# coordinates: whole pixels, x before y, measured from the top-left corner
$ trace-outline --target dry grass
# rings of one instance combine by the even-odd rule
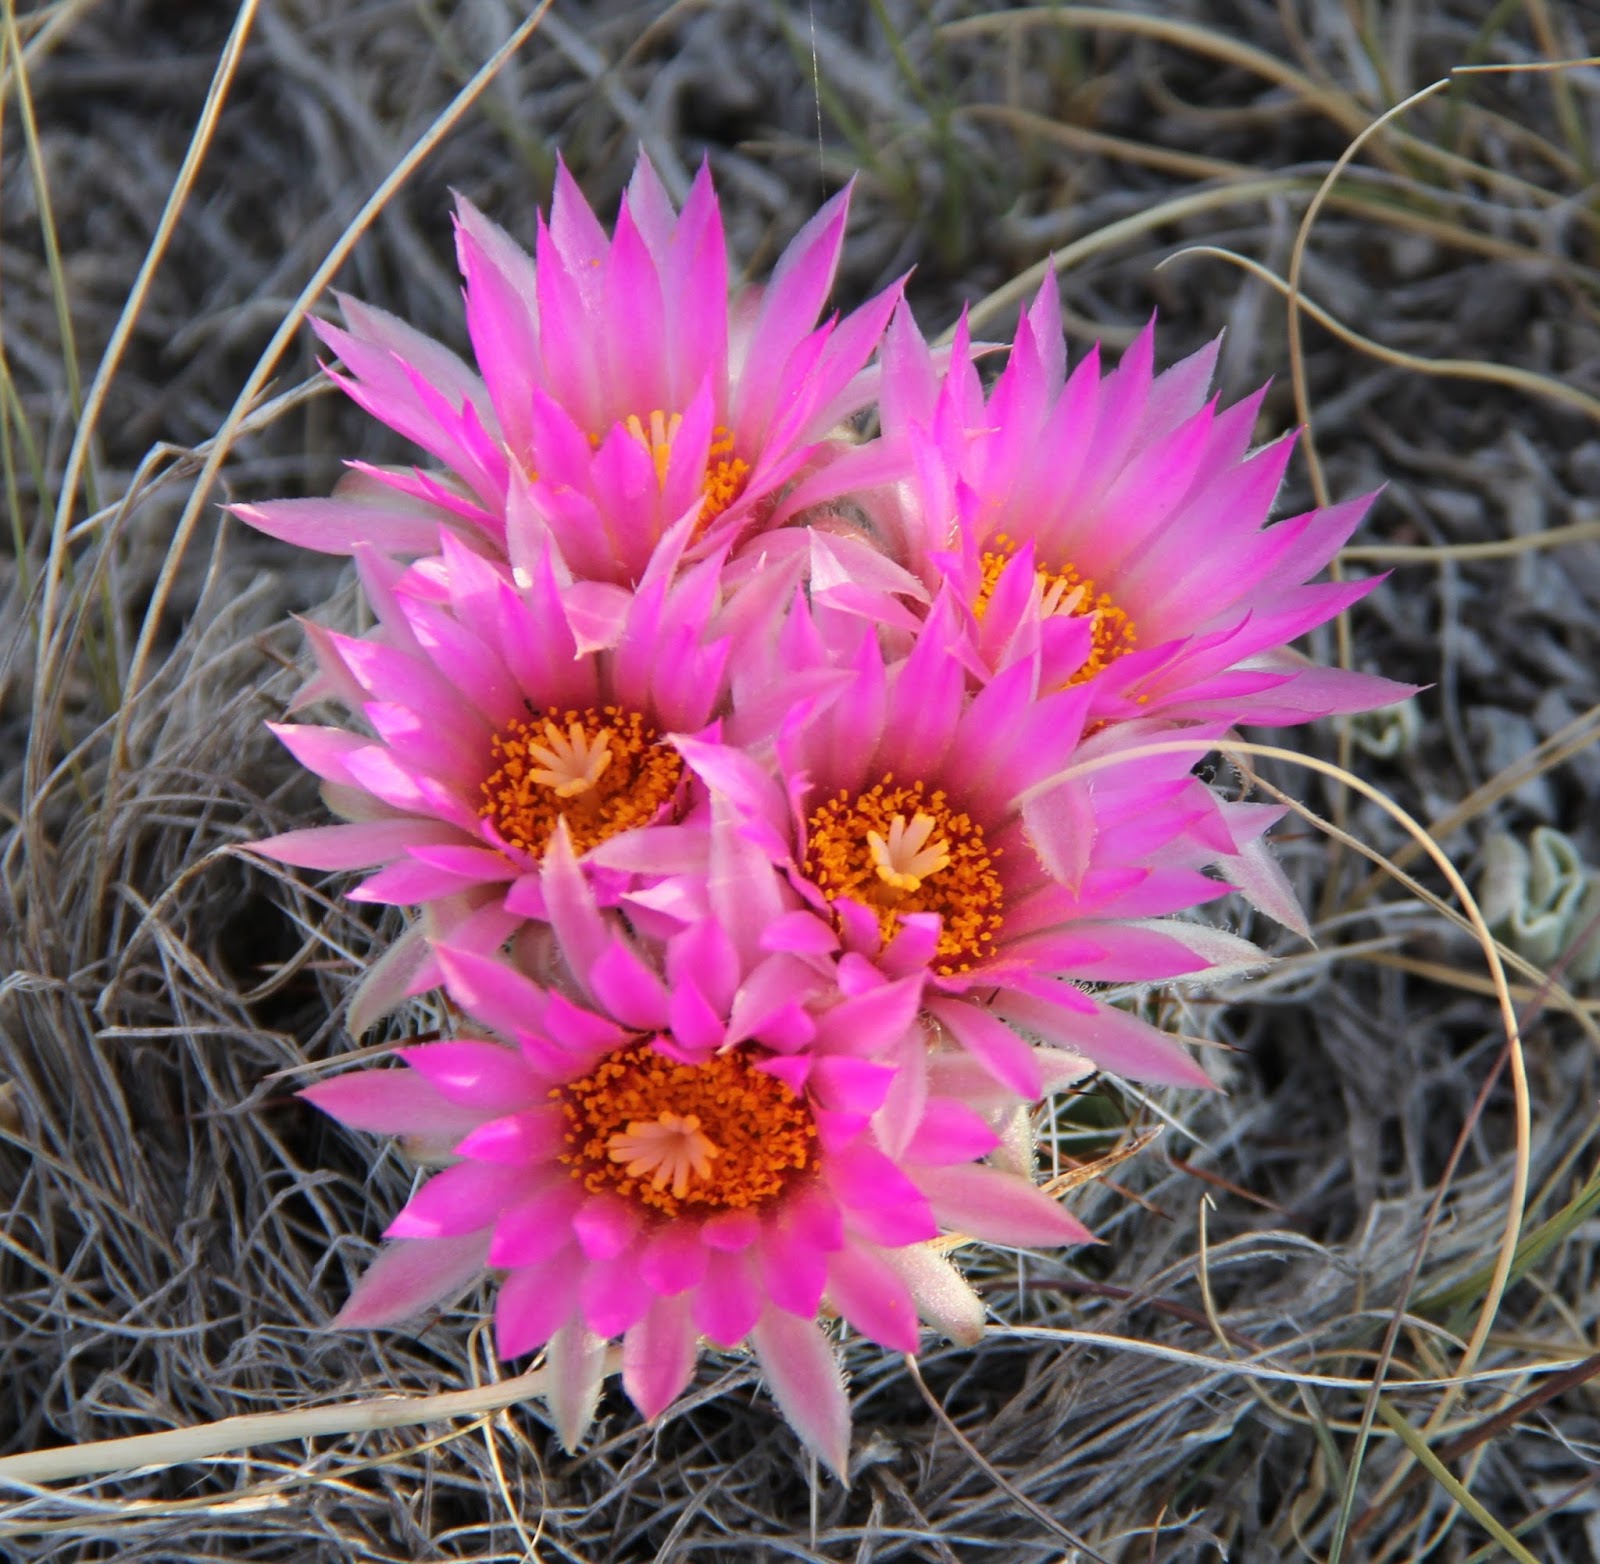
[[[1600,65],[1533,69],[1600,50],[1600,18],[1577,0],[1186,4],[1012,12],[910,0],[561,5],[441,136],[448,107],[523,15],[507,2],[244,6],[236,71],[217,73],[233,18],[212,7],[64,0],[3,17],[0,141],[0,548],[0,1429],[5,1451],[24,1452],[399,1392],[441,1394],[497,1380],[479,1296],[417,1336],[322,1331],[414,1177],[399,1153],[341,1132],[292,1100],[291,1088],[353,1047],[338,1018],[350,975],[393,930],[319,885],[272,874],[232,849],[315,814],[313,791],[261,731],[294,686],[292,610],[352,623],[357,605],[342,571],[219,523],[218,497],[326,491],[343,456],[401,454],[318,384],[296,309],[340,257],[337,284],[460,343],[446,191],[458,187],[527,239],[558,149],[604,208],[643,141],[670,183],[710,155],[738,259],[757,272],[825,190],[861,169],[841,296],[853,301],[916,261],[912,297],[930,330],[970,302],[997,335],[1052,251],[1076,342],[1121,343],[1159,305],[1169,360],[1226,325],[1225,392],[1280,374],[1267,419],[1309,422],[1314,453],[1290,501],[1390,484],[1346,568],[1396,572],[1320,652],[1432,686],[1411,713],[1293,737],[1313,759],[1348,764],[1435,833],[1470,883],[1484,838],[1554,824],[1600,865],[1600,552],[1600,208],[1594,199]],[[1238,917],[1285,957],[1268,979],[1141,1001],[1212,1046],[1226,1097],[1138,1096],[1106,1083],[1056,1105],[1043,1132],[1062,1169],[1163,1133],[1073,1198],[1106,1246],[1063,1258],[969,1253],[999,1323],[975,1352],[930,1345],[919,1370],[853,1343],[857,1473],[849,1491],[815,1477],[740,1356],[708,1357],[690,1394],[653,1430],[610,1395],[590,1447],[563,1456],[534,1403],[350,1436],[299,1437],[5,1496],[0,1553],[21,1559],[1104,1559],[1586,1560],[1597,1556],[1597,999],[1553,969],[1511,962],[1532,1130],[1518,1129],[1514,1066],[1483,956],[1441,874],[1389,811],[1322,771],[1240,757],[1326,820],[1290,822],[1281,854],[1318,924],[1316,949]],[[1468,77],[1398,112],[1327,176],[1375,120],[1457,66],[1521,67]],[[424,143],[427,155],[392,194],[384,183]]]

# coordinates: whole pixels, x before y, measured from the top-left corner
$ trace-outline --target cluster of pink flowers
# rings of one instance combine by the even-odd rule
[[[494,1272],[496,1345],[505,1359],[545,1350],[552,1417],[570,1447],[591,1421],[611,1340],[621,1337],[622,1386],[645,1417],[659,1416],[690,1380],[699,1342],[752,1347],[775,1399],[808,1447],[841,1476],[849,1463],[849,1405],[822,1310],[892,1351],[916,1352],[922,1324],[969,1343],[983,1331],[984,1306],[946,1256],[951,1232],[1003,1246],[1061,1246],[1090,1236],[1036,1181],[1029,1115],[1041,1097],[1100,1069],[1148,1083],[1209,1084],[1179,1042],[1099,997],[1096,985],[1201,977],[1261,960],[1253,945],[1184,914],[1236,888],[1290,921],[1295,901],[1262,839],[1277,810],[1222,798],[1192,772],[1205,744],[1241,721],[1281,725],[1394,700],[1402,687],[1306,662],[1286,643],[1350,605],[1372,584],[1310,584],[1358,524],[1365,500],[1266,525],[1291,442],[1250,449],[1260,396],[1223,409],[1208,392],[1214,348],[1157,374],[1148,330],[1109,373],[1091,353],[1068,374],[1053,281],[1022,317],[1004,369],[986,391],[965,332],[947,353],[929,348],[894,286],[846,316],[821,319],[845,235],[846,196],[830,201],[789,246],[766,287],[731,298],[719,206],[704,170],[678,213],[642,158],[609,237],[564,170],[532,257],[465,201],[455,226],[475,368],[390,315],[345,299],[345,329],[318,324],[348,395],[432,458],[404,469],[356,463],[335,497],[235,506],[236,515],[280,539],[353,558],[376,625],[359,638],[308,625],[317,671],[295,703],[342,706],[348,721],[275,728],[344,822],[275,836],[254,850],[285,865],[365,873],[352,898],[416,909],[406,934],[374,963],[351,998],[353,1033],[438,985],[464,1019],[462,1036],[395,1050],[400,1062],[329,1078],[303,1095],[354,1129],[402,1136],[444,1166],[419,1186],[339,1318],[362,1328],[403,1322]],[[1147,753],[1174,734],[1195,740],[1186,753]]]

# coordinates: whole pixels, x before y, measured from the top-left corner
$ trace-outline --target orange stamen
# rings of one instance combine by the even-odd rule
[[[759,1209],[771,1204],[814,1163],[816,1128],[805,1102],[783,1082],[755,1067],[750,1049],[734,1048],[695,1065],[672,1059],[644,1040],[608,1054],[586,1077],[550,1092],[567,1120],[566,1147],[559,1159],[590,1193],[610,1192],[671,1218],[686,1210],[703,1215],[734,1209]]]
[[[988,957],[1003,923],[1003,885],[993,860],[999,853],[986,847],[981,826],[951,805],[943,789],[927,792],[922,782],[896,786],[892,775],[857,797],[842,791],[819,806],[809,818],[805,872],[830,900],[850,898],[874,910],[883,940],[891,940],[905,914],[931,912],[941,916],[941,930],[934,966],[942,975],[965,971]]]
[[[558,821],[565,818],[575,851],[580,854],[622,831],[649,824],[674,797],[682,776],[682,759],[639,714],[610,706],[561,712],[554,707],[527,720],[514,719],[492,739],[492,762],[496,768],[482,785],[481,815],[493,821],[503,839],[536,857],[541,857]]]

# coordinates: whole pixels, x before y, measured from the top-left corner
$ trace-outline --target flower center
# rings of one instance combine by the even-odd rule
[[[727,429],[719,426],[713,431],[705,477],[705,490],[697,530],[703,531],[739,497],[750,469],[748,464],[734,454],[734,438]],[[681,426],[682,414],[667,415],[656,409],[644,421],[637,415],[629,415],[624,426],[651,456],[659,483],[664,486],[669,468],[673,442]]]
[[[1072,684],[1083,682],[1103,670],[1108,664],[1137,646],[1137,629],[1128,615],[1108,594],[1097,590],[1094,582],[1084,577],[1070,561],[1053,571],[1039,565],[1035,570],[1042,594],[1044,613],[1093,618],[1091,650],[1083,665],[1069,679]],[[990,540],[994,547],[980,556],[980,579],[974,602],[974,613],[981,620],[985,615],[1001,574],[1014,555],[1017,544],[1004,534],[997,534]]]
[[[891,940],[905,914],[928,912],[941,916],[941,931],[933,967],[943,975],[965,971],[991,955],[994,941],[1003,924],[1003,884],[994,863],[1000,850],[986,847],[981,826],[951,806],[943,790],[926,791],[922,781],[897,786],[891,773],[880,784],[853,798],[844,791],[817,807],[808,821],[806,873],[830,900],[849,897],[875,911],[883,940]]]
[[[682,777],[682,759],[639,714],[610,706],[579,711],[553,709],[509,722],[492,740],[493,772],[482,785],[481,817],[492,820],[504,840],[536,857],[541,856],[559,819],[565,818],[575,851],[580,855],[617,833],[649,824],[672,798]]]
[[[763,1208],[780,1197],[795,1178],[814,1165],[816,1128],[806,1103],[780,1080],[755,1068],[749,1048],[733,1049],[692,1065],[661,1054],[648,1039],[608,1054],[586,1077],[551,1091],[568,1124],[560,1160],[590,1193],[612,1192],[670,1218],[685,1210],[705,1215],[732,1209]]]

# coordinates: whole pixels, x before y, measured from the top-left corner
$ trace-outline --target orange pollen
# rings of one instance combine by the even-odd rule
[[[953,808],[943,790],[927,791],[922,781],[897,786],[891,773],[875,787],[852,798],[842,790],[810,815],[805,869],[809,878],[831,901],[846,897],[874,910],[883,940],[891,940],[906,913],[937,913],[942,921],[934,967],[941,975],[963,972],[990,956],[1003,923],[1004,888],[994,861],[1000,850],[986,848],[982,829],[970,816]]]
[[[724,1210],[764,1208],[778,1199],[796,1178],[814,1166],[816,1127],[804,1100],[777,1078],[757,1069],[750,1048],[734,1048],[695,1065],[667,1057],[646,1040],[609,1053],[586,1077],[550,1092],[566,1119],[565,1150],[558,1158],[589,1193],[611,1192],[669,1218],[684,1212],[708,1216]]]
[[[1072,684],[1084,682],[1137,645],[1137,629],[1127,613],[1068,562],[1055,571],[1039,566],[1035,570],[1045,613],[1093,617],[1091,652],[1083,665],[1069,679]],[[973,610],[980,620],[984,617],[1000,576],[1015,553],[1016,544],[1003,533],[992,538],[994,548],[980,556],[980,579]]]
[[[682,776],[682,761],[676,751],[659,741],[657,733],[640,714],[611,706],[580,711],[552,709],[509,722],[491,741],[493,772],[482,784],[481,816],[492,820],[504,840],[534,856],[541,857],[559,819],[565,818],[575,851],[580,855],[619,832],[650,824],[675,796]]]
[[[749,464],[734,454],[734,436],[725,428],[719,426],[713,431],[705,476],[705,489],[699,521],[699,530],[703,530],[739,498],[750,469]],[[624,426],[651,456],[659,484],[665,486],[671,460],[672,446],[682,424],[682,414],[668,415],[655,409],[644,419],[632,414],[624,420]]]

